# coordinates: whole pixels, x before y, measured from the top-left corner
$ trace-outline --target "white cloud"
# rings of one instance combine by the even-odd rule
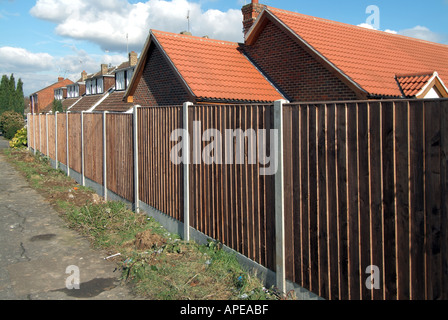
[[[12,47],[0,47],[0,70],[14,68],[20,70],[35,71],[39,71],[46,70],[52,67],[54,60],[52,56],[47,53],[33,53],[26,50],[27,49]]]
[[[126,52],[126,34],[129,34],[128,41],[130,50],[140,51],[146,39],[150,29],[154,29],[172,32],[179,32],[188,29],[187,14],[190,10],[190,23],[192,34],[200,36],[207,35],[211,37],[223,40],[242,41],[242,14],[240,10],[231,9],[225,12],[217,10],[202,11],[201,4],[185,0],[153,0],[132,4],[125,0],[99,0],[95,1],[83,0],[38,0],[30,12],[35,17],[56,23],[55,31],[58,35],[79,40],[85,40],[97,44],[104,50]]]
[[[394,34],[398,34],[419,39],[435,42],[444,43],[444,38],[442,35],[432,31],[428,28],[423,26],[418,25],[412,28],[398,31],[387,29],[383,31],[385,32]],[[364,23],[357,25],[364,28],[375,30],[375,28],[370,24]]]
[[[414,28],[402,30],[399,31],[399,34],[411,37],[429,41],[436,42],[441,42],[443,41],[443,37],[439,34],[432,31],[426,27],[418,25],[414,27]]]
[[[117,66],[128,59],[123,55],[90,55],[83,50],[79,50],[75,47],[71,45],[72,53],[61,57],[53,56],[47,53],[34,53],[22,48],[10,47],[0,47],[0,76],[4,74],[9,76],[12,72],[16,79],[21,78],[24,83],[24,94],[28,95],[45,87],[57,81],[58,76],[71,79],[73,81],[78,80],[83,69],[88,73],[93,73],[100,70],[100,64],[105,63]]]
[[[363,28],[375,30],[375,27],[374,29],[373,25],[366,23],[362,23],[357,26],[362,27],[363,27]]]

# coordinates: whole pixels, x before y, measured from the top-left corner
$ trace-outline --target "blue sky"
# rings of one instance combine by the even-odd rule
[[[132,0],[0,0],[0,75],[14,73],[16,78],[22,78],[26,96],[56,81],[58,76],[68,77],[72,80],[77,80],[83,70],[92,73],[98,71],[102,62],[117,65],[126,60],[127,48],[140,53],[150,28],[173,32],[179,32],[187,29],[186,11],[190,10],[191,31],[196,35],[201,36],[206,34],[213,38],[235,41],[242,41],[241,7],[246,2],[242,0],[225,1],[221,0],[144,0],[140,1]],[[366,13],[366,8],[371,5],[378,6],[380,20],[379,29],[441,43],[448,44],[448,0],[407,1],[401,0],[345,0],[341,1],[327,0],[304,1],[270,0],[259,0],[264,4],[283,9],[355,25],[363,25],[371,14]]]

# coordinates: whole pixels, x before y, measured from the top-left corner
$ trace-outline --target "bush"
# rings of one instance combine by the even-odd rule
[[[27,129],[28,128],[24,127],[18,131],[17,132],[13,139],[9,142],[11,148],[17,149],[26,147],[27,145]]]
[[[13,138],[17,132],[19,130],[23,128],[24,126],[24,120],[23,116],[16,112],[12,111],[8,111],[3,113],[0,117],[0,131],[2,131],[4,137],[9,140]]]

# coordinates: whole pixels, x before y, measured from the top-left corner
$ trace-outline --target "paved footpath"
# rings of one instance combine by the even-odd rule
[[[114,263],[104,260],[106,253],[92,249],[87,239],[67,228],[65,223],[45,199],[29,186],[28,182],[7,162],[4,155],[0,154],[0,300],[63,300],[82,299],[105,300],[136,300],[127,287],[119,285],[120,272]],[[67,289],[67,283],[73,285],[79,270],[79,289]],[[8,146],[6,141],[0,136],[0,149]],[[77,268],[66,269],[72,265]]]

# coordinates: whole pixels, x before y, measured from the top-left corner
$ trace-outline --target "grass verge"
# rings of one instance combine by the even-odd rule
[[[143,214],[137,214],[127,208],[124,203],[112,201],[106,202],[91,189],[80,186],[63,172],[50,167],[48,159],[39,155],[35,156],[24,150],[5,149],[4,153],[9,161],[29,182],[32,187],[44,196],[67,222],[68,226],[88,238],[94,248],[105,250],[110,256],[119,254],[109,259],[117,263],[122,272],[122,281],[131,285],[135,293],[141,296],[158,300],[180,300],[185,299],[198,300],[217,299],[222,300],[245,299],[276,299],[280,296],[273,290],[264,288],[256,276],[243,269],[234,255],[223,250],[220,243],[210,242],[206,245],[199,245],[194,242],[185,242],[177,235],[170,233],[153,219]]]

